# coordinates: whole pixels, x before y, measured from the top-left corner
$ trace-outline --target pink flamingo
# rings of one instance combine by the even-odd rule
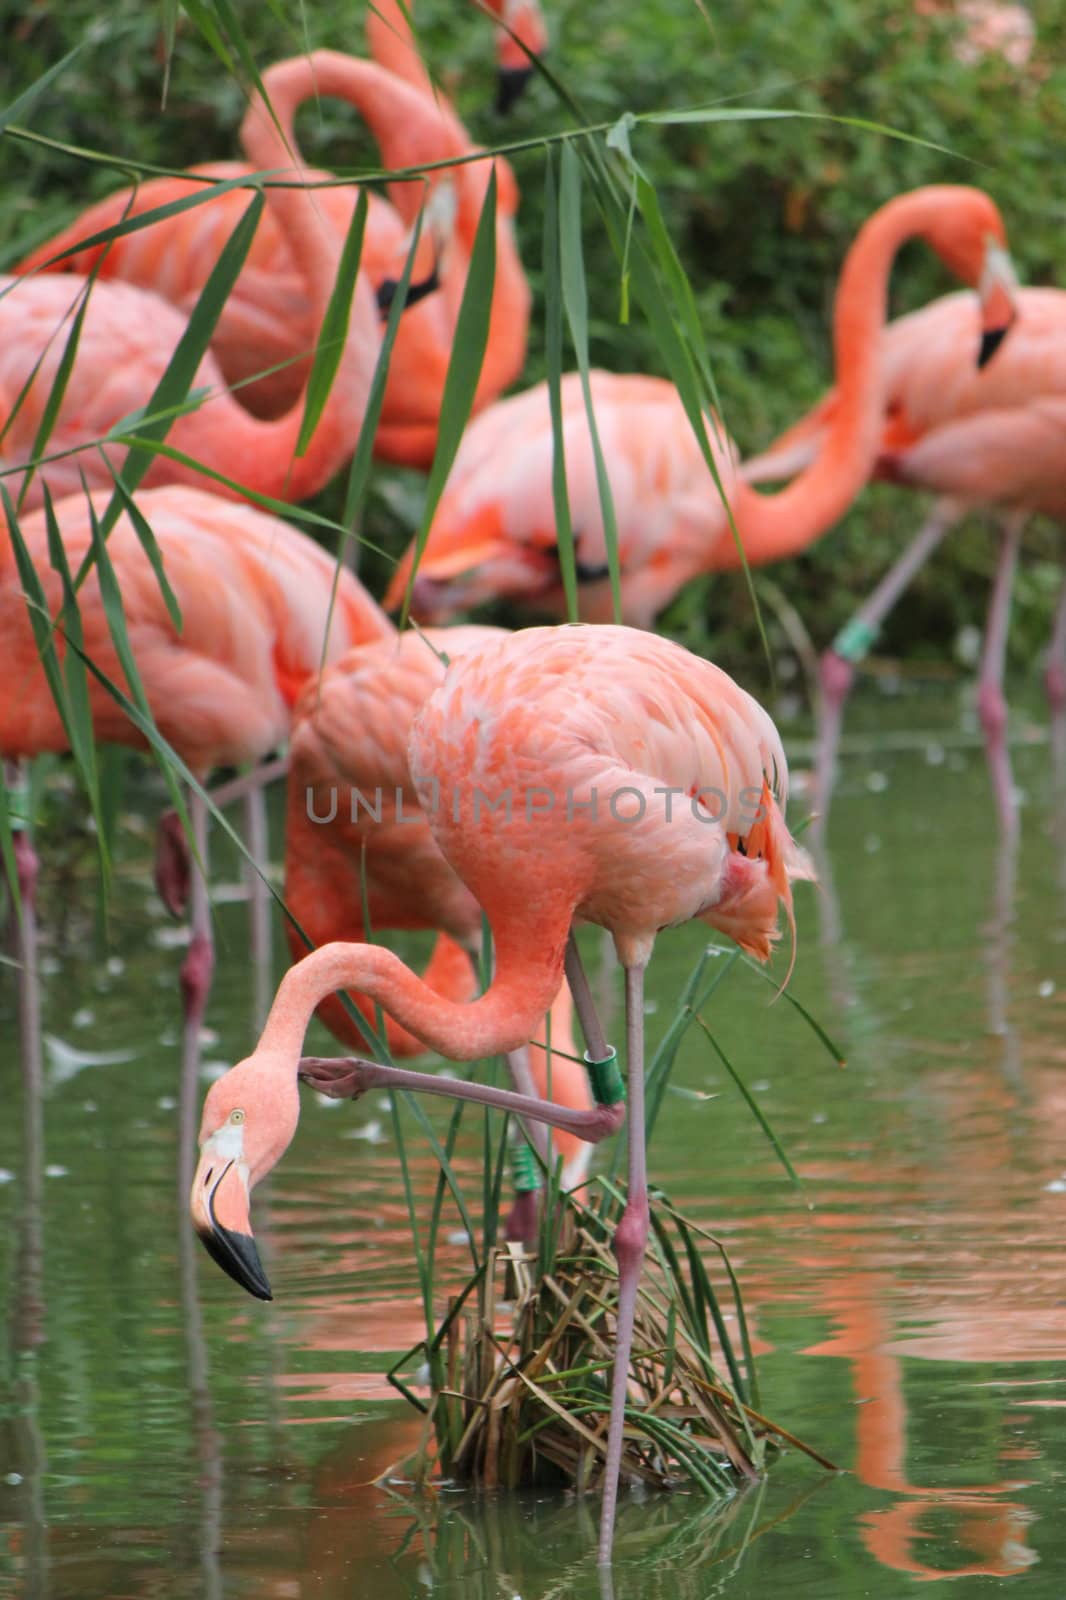
[[[306,682],[356,642],[391,635],[392,625],[349,572],[339,574],[328,552],[290,526],[254,508],[184,487],[171,486],[141,493],[137,505],[155,534],[168,582],[181,611],[182,627],[176,627],[133,521],[123,514],[106,544],[122,596],[132,656],[157,729],[198,779],[218,766],[257,762],[287,738],[292,705]],[[42,668],[11,541],[0,538],[0,648],[7,683],[0,701],[0,755],[8,764],[69,747],[69,737]],[[205,881],[197,872],[189,885],[192,938],[182,971],[188,1037],[194,1040],[205,1007],[213,963],[210,916]],[[130,696],[94,566],[78,594],[83,649],[100,673]],[[75,573],[93,550],[92,506],[101,517],[109,497],[77,495],[56,504],[55,513],[69,567]],[[88,693],[95,740],[144,748],[146,737],[94,674],[88,674]],[[51,563],[44,511],[23,516],[19,527],[53,617],[63,610],[63,584]],[[37,865],[27,828],[14,835],[23,908],[31,919]],[[207,811],[195,791],[188,804],[197,854],[207,866]],[[185,884],[167,857],[160,886],[172,904],[182,899]],[[249,796],[253,837],[262,837],[261,791],[254,785]]]
[[[445,675],[445,662],[503,636],[501,629],[461,627],[400,634],[355,647],[306,688],[294,709],[289,761],[284,898],[295,921],[285,925],[293,961],[306,955],[305,934],[314,947],[337,941],[364,943],[368,936],[364,905],[374,937],[389,929],[441,929],[423,981],[452,1004],[467,1003],[477,996],[476,967],[482,944],[481,908],[441,854],[420,805],[408,766],[407,747],[413,720]],[[516,1089],[577,1109],[592,1108],[586,1073],[574,1053],[569,993],[563,984],[551,1009],[550,1050],[536,1045],[512,1053],[508,1063]],[[531,1137],[546,1160],[563,1157],[562,1183],[569,1190],[585,1180],[590,1147],[573,1134],[531,1126]],[[338,995],[327,995],[316,1013],[339,1040],[361,1050],[367,1041]],[[424,1054],[424,1042],[386,1015],[383,1030],[392,1056]],[[511,1218],[510,1237],[527,1237],[535,1217],[530,1190]],[[372,1026],[377,1024],[371,999],[353,992],[348,997]]]
[[[619,1303],[599,1558],[610,1561],[635,1302],[648,1226],[643,1094],[643,979],[658,930],[700,917],[765,961],[776,937],[779,900],[792,920],[791,878],[811,876],[810,864],[789,835],[783,816],[788,771],[777,731],[761,707],[720,670],[665,639],[623,627],[526,629],[459,656],[414,722],[408,756],[437,844],[489,918],[497,965],[489,990],[472,1004],[455,1005],[435,994],[391,952],[375,945],[334,943],[318,949],[285,975],[256,1050],[210,1088],[203,1111],[200,1158],[190,1198],[193,1221],[214,1258],[253,1295],[271,1294],[250,1232],[249,1191],[280,1159],[297,1128],[300,1052],[308,1022],[321,999],[339,989],[356,988],[443,1055],[462,1061],[521,1047],[558,991],[574,920],[595,922],[611,931],[625,975],[629,1132],[628,1199],[613,1242],[619,1265]],[[388,1070],[357,1063],[310,1067],[310,1081],[341,1094],[388,1080]],[[522,1110],[550,1123],[598,1135],[617,1125],[617,1106],[580,1114],[531,1101]],[[499,1104],[505,1092],[429,1078],[419,1086]],[[593,1056],[606,1054],[594,1031],[579,985],[573,992]],[[419,1074],[405,1072],[402,1082],[417,1086]]]
[[[1003,679],[1012,582],[1025,520],[1035,512],[1066,521],[1066,490],[1062,482],[1059,445],[1066,420],[1066,291],[1024,288],[1017,293],[1018,320],[1010,338],[980,376],[972,373],[966,350],[972,319],[964,296],[948,296],[892,324],[885,334],[886,402],[881,451],[874,474],[940,496],[923,528],[822,656],[822,699],[817,782],[823,818],[828,808],[844,704],[858,663],[868,651],[889,611],[965,510],[979,506],[995,508],[1002,524],[1003,538],[993,586],[978,685],[978,709],[984,731],[998,814],[1008,832],[1016,819],[1006,734],[1007,714]],[[841,399],[834,390],[749,468],[767,477],[790,472],[819,451]],[[1066,582],[1056,609],[1045,678],[1057,744],[1061,745],[1066,727]]]
[[[961,31],[952,46],[952,53],[962,65],[973,66],[991,55],[998,55],[1010,66],[1020,70],[1029,63],[1036,41],[1035,25],[1031,14],[1025,6],[1005,0],[950,0],[915,0],[915,10],[918,15],[934,16],[942,14],[953,15],[961,25]]]
[[[273,422],[254,418],[226,391],[217,362],[210,354],[202,361],[192,387],[208,390],[208,398],[195,410],[175,419],[167,443],[210,469],[240,480],[244,487],[273,498],[302,499],[324,484],[351,453],[361,424],[380,339],[378,314],[370,284],[360,276],[352,298],[348,336],[330,395],[306,453],[294,455],[304,412],[301,403]],[[56,496],[76,491],[83,473],[90,486],[111,486],[111,465],[119,465],[127,453],[121,445],[99,447],[111,427],[148,403],[185,329],[185,319],[158,296],[118,281],[93,284],[69,383],[48,443],[52,458],[30,480],[26,504],[40,504],[42,479]],[[2,466],[7,471],[31,458],[38,429],[59,369],[67,334],[62,325],[88,284],[62,275],[0,280],[0,399]],[[316,212],[314,196],[297,188],[271,187],[266,197],[306,283],[317,327],[332,294],[341,243]],[[246,116],[241,135],[253,163],[263,169],[287,166],[288,156],[281,137],[263,108],[256,106]],[[153,463],[146,482],[201,482],[197,470],[160,456]],[[216,493],[239,493],[219,484]]]
[[[794,555],[838,520],[865,482],[878,454],[881,414],[881,345],[889,270],[904,241],[921,236],[963,281],[980,287],[980,311],[973,305],[965,351],[977,363],[989,355],[1011,319],[1013,284],[1002,220],[992,200],[976,189],[935,185],[898,197],[873,214],[858,235],[843,266],[834,309],[834,347],[840,400],[826,432],[825,447],[782,493],[761,497],[733,467],[728,442],[718,429],[717,463],[747,559],[755,565]],[[413,591],[414,610],[422,619],[440,621],[491,595],[516,598],[554,615],[565,614],[551,478],[552,435],[547,387],[543,385],[488,409],[467,431],[422,554]],[[618,520],[623,619],[647,625],[684,583],[701,572],[736,567],[740,560],[724,508],[674,392],[660,380],[594,375],[594,409],[603,411],[604,454]],[[576,377],[564,382],[567,477],[583,614],[593,619],[612,614],[604,530],[591,440]],[[385,604],[398,603],[410,578],[414,553],[409,550],[391,584]]]
[[[396,286],[418,212],[427,205],[427,236],[414,266],[422,281],[414,286],[393,347],[375,452],[381,459],[428,467],[435,447],[440,403],[471,254],[491,169],[498,173],[497,265],[488,344],[474,405],[484,406],[518,375],[524,360],[531,299],[516,246],[513,221],[518,205],[517,185],[506,162],[484,160],[390,187],[390,203],[371,193],[361,267],[385,306]],[[242,405],[267,418],[298,406],[323,307],[357,200],[352,186],[318,188],[307,198],[273,187],[267,190],[273,208],[260,221],[248,258],[220,318],[211,349],[228,383],[239,384]],[[241,136],[251,164],[214,163],[193,170],[201,178],[231,179],[289,165],[296,146],[293,120],[301,104],[314,95],[333,96],[353,103],[366,118],[388,166],[402,170],[471,156],[476,148],[446,101],[376,65],[328,50],[272,65],[263,75],[264,86],[284,134],[284,148],[269,120],[247,117]],[[125,219],[204,191],[205,183],[193,177],[157,179],[118,193],[96,205],[22,262],[19,271],[87,272],[97,265],[102,276],[154,291],[188,314],[249,200],[243,190],[229,190],[194,208],[112,241],[55,257]],[[361,290],[362,317],[354,333],[369,374],[380,342],[376,326],[371,330],[365,288]],[[343,442],[350,454],[359,426],[355,421]],[[331,177],[300,166],[309,182]]]
[[[497,30],[497,111],[505,115],[521,96],[533,73],[530,58],[542,56],[548,44],[547,29],[538,0],[484,0],[484,5],[478,7],[492,12],[502,24]],[[412,5],[394,0],[369,0],[366,25],[371,52],[380,63],[415,85],[433,91],[433,83],[417,51],[410,23]]]

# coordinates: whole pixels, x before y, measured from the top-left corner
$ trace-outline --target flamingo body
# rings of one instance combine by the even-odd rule
[[[973,359],[977,326],[974,297],[963,292],[943,297],[887,326],[883,339],[884,407],[881,444],[874,474],[979,504],[1017,506],[1059,517],[1066,514],[1066,486],[1058,469],[1066,427],[1066,291],[1050,288],[1024,288],[1017,291],[1017,317],[1009,337],[984,369],[978,370]],[[775,475],[816,456],[841,406],[834,389],[749,466],[765,476]]]
[[[573,919],[595,921],[610,929],[625,971],[629,1137],[627,1200],[613,1239],[619,1277],[610,1417],[598,1557],[605,1565],[611,1557],[636,1298],[649,1221],[643,1102],[643,971],[660,928],[701,917],[765,958],[775,936],[779,900],[791,915],[791,879],[810,875],[809,864],[788,833],[782,811],[788,776],[778,735],[766,713],[721,671],[666,640],[621,627],[530,629],[486,644],[453,662],[414,722],[408,751],[414,781],[436,783],[440,798],[426,809],[437,843],[485,911],[493,930],[497,969],[485,995],[458,1006],[434,993],[388,950],[361,944],[327,944],[296,965],[283,981],[256,1051],[212,1086],[206,1099],[190,1206],[195,1225],[215,1259],[255,1296],[271,1296],[250,1229],[249,1191],[283,1154],[297,1126],[299,1053],[312,1011],[326,994],[355,985],[428,1043],[459,1060],[520,1047],[559,988]],[[579,1114],[533,1102],[542,1122]],[[458,1083],[447,1092],[471,1099],[473,1086]]]
[[[846,257],[834,306],[834,346],[842,400],[825,427],[825,447],[787,488],[774,496],[759,496],[735,465],[727,441],[719,437],[719,470],[745,556],[753,565],[793,555],[838,520],[867,479],[879,453],[882,418],[882,344],[889,272],[905,240],[922,237],[963,280],[981,287],[969,345],[976,365],[993,337],[1002,337],[1014,311],[1014,279],[1005,250],[1003,222],[992,200],[976,189],[933,185],[891,200],[868,219]],[[456,461],[420,560],[413,597],[417,613],[441,620],[490,595],[517,595],[558,616],[565,610],[562,584],[555,573],[557,537],[551,491],[552,438],[548,389],[543,385],[497,405],[475,424]],[[659,380],[594,376],[594,409],[604,411],[605,459],[619,521],[622,617],[646,627],[682,584],[703,571],[735,568],[741,560],[727,511],[703,460],[676,392]],[[591,441],[577,374],[565,380],[564,441],[575,479],[570,498],[585,615],[594,620],[612,610],[604,575],[605,545]],[[406,585],[413,558],[409,554],[386,599],[395,604]]]
[[[45,482],[55,498],[76,494],[83,475],[91,489],[106,489],[128,454],[125,444],[99,444],[116,425],[147,406],[186,328],[185,319],[159,296],[119,281],[93,285],[70,378],[45,450],[47,459],[34,475],[23,503],[30,508],[41,506]],[[191,388],[204,396],[197,408],[176,418],[167,435],[168,445],[260,493],[277,499],[302,499],[329,479],[350,453],[369,386],[369,372],[351,366],[340,378],[305,457],[294,456],[299,415],[269,423],[252,418],[227,391],[216,361],[209,351],[199,365]],[[62,358],[74,308],[86,282],[65,276],[0,280],[0,412],[9,424],[0,446],[0,467],[8,471],[33,459],[34,443]],[[146,473],[146,484],[204,484],[203,473],[159,454]],[[372,357],[379,334],[368,290],[363,331]],[[7,479],[8,491],[17,496],[23,479],[15,473]],[[217,482],[216,496],[236,495],[239,491]],[[16,400],[26,389],[23,401],[12,418]]]
[[[286,738],[293,704],[307,681],[356,642],[388,634],[392,627],[351,574],[342,571],[331,611],[336,562],[322,548],[279,519],[247,506],[180,486],[141,492],[137,503],[153,529],[183,621],[179,632],[167,610],[156,575],[132,524],[123,514],[108,539],[108,550],[120,586],[133,658],[158,729],[195,773],[260,758]],[[0,753],[12,759],[68,749],[68,739],[41,666],[7,536],[0,548],[0,646],[8,685],[0,705]],[[130,690],[114,645],[94,568],[78,594],[85,652],[101,671],[128,694]],[[97,740],[144,747],[144,738],[96,677],[88,674],[89,698]],[[56,515],[69,565],[75,572],[93,545],[88,501],[80,494],[56,503]],[[19,525],[53,614],[60,612],[63,588],[49,560],[45,515],[40,512],[23,516]],[[97,517],[103,513],[108,496],[93,497]]]
[[[223,181],[253,176],[255,169],[244,162],[218,162],[191,167],[189,178],[157,178],[112,194],[88,209],[19,264],[19,273],[87,274],[95,268],[101,280],[125,282],[156,293],[188,317],[222,251],[248,205],[249,190],[226,190],[191,209],[105,243],[78,249],[79,242],[163,206],[207,192],[209,186],[196,178]],[[292,257],[283,229],[268,210],[261,218],[244,264],[220,316],[210,347],[227,385],[241,385],[239,400],[257,416],[275,417],[296,402],[306,378],[317,329],[305,282]],[[371,191],[360,266],[374,288],[402,271],[407,251],[409,228],[391,205]],[[314,207],[336,238],[344,239],[352,219],[356,197],[350,188],[323,187],[315,190]],[[433,266],[430,240],[424,240],[411,276],[428,276]],[[331,174],[306,168],[308,182],[326,182]],[[283,370],[258,379],[255,375],[281,362],[290,363]]]
[[[483,407],[518,375],[524,360],[531,299],[513,233],[519,192],[506,161],[465,161],[476,149],[447,100],[412,85],[379,66],[325,50],[269,67],[262,80],[287,141],[283,145],[269,120],[255,107],[241,131],[253,165],[226,163],[191,169],[206,176],[231,178],[291,164],[296,110],[314,94],[349,100],[367,118],[388,167],[397,170],[456,160],[464,163],[419,181],[391,184],[389,202],[370,196],[359,289],[368,304],[370,289],[399,278],[409,247],[411,229],[424,203],[430,211],[411,281],[428,278],[435,265],[440,289],[404,310],[391,358],[375,451],[381,459],[428,467],[435,449],[441,399],[478,223],[492,169],[497,177],[496,273],[486,353],[474,404]],[[241,401],[259,415],[273,418],[298,403],[324,304],[286,223],[294,195],[268,188],[275,214],[262,217],[246,262],[219,321],[212,350],[228,383],[242,382]],[[101,273],[157,292],[186,314],[196,300],[249,199],[243,190],[228,191],[200,205],[113,241],[54,262],[55,255],[123,219],[204,189],[196,180],[167,178],[110,196],[24,260],[19,270],[83,271],[99,263]],[[319,188],[305,196],[303,253],[319,251],[325,263],[338,257],[357,203],[353,186]],[[369,375],[380,341],[376,313],[358,320],[348,337],[364,351]],[[358,431],[357,420],[345,439],[350,454]],[[306,180],[329,178],[300,166]],[[282,370],[248,381],[283,361]]]
[[[415,614],[438,620],[497,596],[516,598],[551,615],[566,614],[552,488],[553,439],[548,386],[543,384],[494,404],[470,425],[461,445],[420,562],[415,591]],[[649,627],[662,603],[664,584],[676,587],[678,571],[700,570],[706,551],[708,518],[714,519],[718,491],[674,385],[658,378],[593,371],[590,378],[596,425],[608,473],[617,525],[624,616],[632,623]],[[561,390],[569,510],[585,620],[606,621],[613,615],[604,518],[598,487],[595,455],[579,373],[564,375]],[[707,418],[707,434],[726,494],[736,486],[736,456],[715,418]],[[393,578],[385,604],[401,601],[413,559],[410,551]]]
[[[375,937],[386,929],[442,929],[423,979],[431,989],[457,1004],[473,1000],[477,992],[473,962],[482,940],[481,908],[442,857],[420,805],[408,766],[407,745],[413,720],[445,674],[445,663],[499,635],[499,629],[461,627],[405,633],[355,648],[335,663],[296,705],[291,745],[286,829],[285,896],[288,907],[313,944],[367,939],[364,906]],[[551,1072],[542,1049],[531,1050],[532,1075],[539,1094],[578,1109],[591,1105],[585,1069],[575,1060],[567,993],[561,989],[552,1011]],[[341,1041],[362,1050],[365,1041],[338,996],[328,995],[318,1007],[318,1016]],[[584,1177],[589,1146],[559,1130],[554,1145],[564,1159],[564,1181],[569,1187]],[[407,1056],[424,1053],[423,1042],[386,1016],[386,1035],[392,1055]],[[288,922],[289,947],[295,961],[307,952],[301,934]],[[376,1021],[374,1004],[355,992],[348,996],[372,1023]]]

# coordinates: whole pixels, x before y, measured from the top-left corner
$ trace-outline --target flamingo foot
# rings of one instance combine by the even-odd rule
[[[212,942],[205,934],[198,933],[193,936],[181,968],[180,979],[184,1014],[187,1027],[197,1025],[202,1021],[212,980],[214,967],[214,952]]]
[[[180,917],[184,914],[190,893],[192,862],[187,839],[179,817],[172,809],[162,815],[158,824],[154,876],[155,886],[162,902],[173,916]]]
[[[980,684],[977,697],[978,714],[985,735],[986,751],[999,822],[1005,834],[1012,834],[1017,823],[1012,774],[1006,738],[1008,715],[1007,704],[998,683],[986,681]]]

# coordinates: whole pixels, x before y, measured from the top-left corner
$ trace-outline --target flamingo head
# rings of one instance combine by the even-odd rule
[[[546,25],[537,0],[489,0],[490,6],[500,18],[502,25],[498,31],[496,112],[505,116],[520,98],[533,75],[532,57],[539,57],[545,51],[548,42]]]
[[[199,1134],[200,1156],[190,1195],[190,1212],[196,1229],[209,1254],[225,1272],[257,1299],[270,1300],[272,1295],[252,1233],[250,1217],[250,1193],[255,1184],[269,1172],[287,1149],[297,1126],[299,1110],[297,1080],[290,1062],[284,1071],[269,1071],[274,1062],[251,1057],[234,1066],[208,1090]]]
[[[977,361],[978,367],[984,367],[1001,344],[1017,315],[1018,280],[1009,254],[1003,219],[995,203],[979,189],[960,189],[961,203],[943,206],[927,231],[928,241],[950,270],[964,282],[977,289],[980,303],[981,333]]]

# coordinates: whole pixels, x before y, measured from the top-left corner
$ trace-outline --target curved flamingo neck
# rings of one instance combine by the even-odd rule
[[[362,423],[381,335],[376,304],[366,275],[360,274],[353,294],[346,348],[328,400],[308,450],[296,460],[294,452],[303,416],[303,398],[287,413],[270,424],[249,419],[249,448],[243,481],[261,492],[290,499],[302,499],[323,484],[350,455]],[[281,63],[267,72],[264,81],[278,124],[261,105],[253,108],[242,125],[241,140],[249,160],[258,170],[284,169],[303,176],[307,171],[295,139],[294,118],[301,104],[315,94],[339,97],[356,106],[384,151],[397,119],[406,124],[423,113],[420,96],[377,66],[326,50],[309,57]],[[343,243],[311,190],[270,186],[267,198],[305,283],[315,325],[321,326],[334,286]]]
[[[844,262],[834,303],[833,338],[837,405],[823,445],[812,464],[779,493],[763,497],[747,484],[739,484],[731,499],[735,520],[748,560],[755,564],[782,559],[801,550],[842,515],[867,481],[877,453],[880,438],[884,396],[881,337],[887,318],[888,282],[894,260],[905,241],[928,234],[934,224],[943,225],[946,211],[965,202],[959,192],[943,187],[932,187],[904,195],[882,207],[860,230]],[[728,561],[719,564],[740,565],[735,552]]]
[[[412,0],[406,0],[406,15],[398,0],[371,0],[366,19],[367,41],[374,61],[424,93],[434,94],[434,87],[417,48],[410,20],[413,9]]]
[[[497,972],[486,994],[469,1004],[459,1004],[439,996],[392,952],[378,945],[333,943],[321,947],[291,968],[281,982],[256,1052],[296,1068],[307,1027],[320,1001],[336,991],[350,989],[366,995],[406,1029],[451,1060],[471,1060],[520,1048],[534,1035],[556,996],[562,977],[565,943],[569,926],[550,927],[523,913],[521,930],[501,930],[496,941]]]

